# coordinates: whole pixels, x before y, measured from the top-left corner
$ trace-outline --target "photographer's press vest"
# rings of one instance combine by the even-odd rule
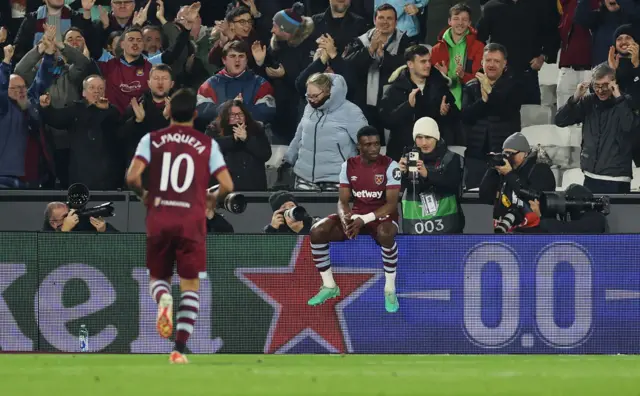
[[[455,194],[446,194],[438,193],[434,187],[431,188],[418,194],[415,190],[405,189],[402,199],[402,230],[404,234],[412,234],[416,235],[427,234],[438,234],[457,233],[462,232],[462,223],[463,219],[458,204],[458,196]],[[448,150],[443,157],[441,163],[436,165],[436,167],[444,167],[453,159],[454,153]]]

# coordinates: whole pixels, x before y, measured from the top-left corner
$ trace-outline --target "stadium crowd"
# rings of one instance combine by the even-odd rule
[[[218,141],[238,191],[267,190],[277,184],[292,190],[337,191],[342,162],[357,153],[356,132],[368,124],[381,131],[387,155],[398,161],[423,137],[434,139],[426,153],[433,184],[455,192],[450,180],[469,189],[479,187],[487,169],[486,153],[503,151],[506,138],[523,130],[523,108],[542,104],[539,72],[545,63],[559,65],[559,74],[550,123],[564,128],[576,124],[580,150],[576,162],[592,192],[629,192],[634,160],[640,161],[639,141],[640,63],[636,26],[640,19],[640,0],[468,0],[463,3],[449,0],[314,0],[295,3],[291,0],[202,0],[196,3],[182,0],[4,0],[0,9],[0,42],[3,58],[0,68],[0,188],[63,188],[81,182],[93,190],[123,189],[125,170],[143,134],[168,126],[167,98],[176,88],[189,87],[198,92],[196,127]],[[454,161],[464,167],[464,180],[449,170],[437,173],[450,146],[467,148]],[[268,179],[266,164],[276,158],[278,181]],[[426,116],[437,121],[416,132],[416,121]],[[554,154],[538,150],[536,160],[554,163]],[[537,139],[530,134],[526,137],[533,146]]]

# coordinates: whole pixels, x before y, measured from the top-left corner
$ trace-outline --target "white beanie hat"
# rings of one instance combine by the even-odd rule
[[[440,133],[439,128],[437,122],[433,119],[429,117],[423,117],[416,121],[414,125],[413,132],[413,140],[415,141],[418,136],[422,136],[431,137],[438,141],[440,140]]]

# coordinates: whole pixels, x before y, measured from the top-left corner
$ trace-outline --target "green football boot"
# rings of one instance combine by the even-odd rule
[[[321,305],[331,298],[335,298],[340,296],[340,290],[338,286],[333,288],[329,288],[321,285],[320,291],[313,297],[308,301],[308,305],[313,306]]]
[[[399,309],[399,304],[395,291],[385,291],[385,307],[386,311],[390,313],[394,313],[398,311]]]

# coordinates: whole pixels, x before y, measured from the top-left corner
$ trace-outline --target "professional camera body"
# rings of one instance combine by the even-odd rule
[[[72,208],[79,217],[110,217],[115,216],[113,202],[108,202],[89,208],[85,208],[90,199],[90,193],[88,187],[81,183],[75,183],[70,186],[67,193],[67,205],[71,211]]]
[[[503,153],[487,153],[486,157],[489,167],[494,168],[494,167],[503,166],[506,159],[507,161],[509,157],[507,154]]]

